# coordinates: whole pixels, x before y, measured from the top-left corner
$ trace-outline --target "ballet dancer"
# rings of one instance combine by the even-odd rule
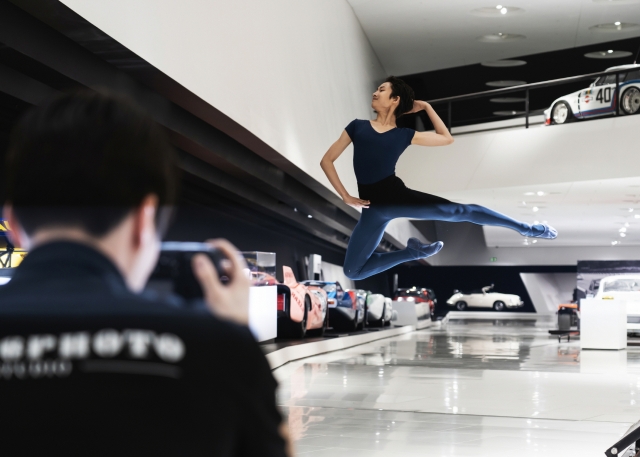
[[[557,231],[546,224],[527,224],[479,205],[455,203],[440,197],[420,192],[407,188],[401,179],[395,175],[395,165],[400,156],[410,144],[425,146],[445,146],[451,144],[454,140],[443,122],[430,105],[424,101],[414,100],[413,90],[401,79],[391,76],[374,92],[371,105],[377,116],[374,121],[356,119],[349,124],[323,157],[320,165],[331,183],[345,203],[355,208],[362,208],[362,213],[349,241],[344,266],[344,274],[351,279],[358,280],[366,278],[404,262],[432,256],[443,248],[442,241],[424,245],[416,238],[409,238],[406,249],[387,253],[375,253],[387,225],[394,218],[406,218],[455,222],[470,222],[481,225],[505,227],[516,231],[525,236],[553,239],[557,237]],[[353,165],[358,185],[359,198],[351,196],[342,184],[335,168],[334,163],[352,141],[354,145]],[[411,129],[396,127],[396,119],[404,114],[414,113],[425,110],[435,128],[435,132],[417,132]]]

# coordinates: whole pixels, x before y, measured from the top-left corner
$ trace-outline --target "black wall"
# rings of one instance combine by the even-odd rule
[[[438,299],[437,314],[442,315],[447,313],[446,300],[452,295],[454,289],[463,290],[479,289],[494,283],[496,292],[515,294],[519,295],[525,303],[524,307],[519,310],[525,312],[535,312],[532,302],[520,277],[520,273],[576,273],[576,266],[441,266],[437,267],[400,265],[391,270],[389,274],[398,274],[398,286],[402,288],[411,287],[425,287],[433,289]],[[568,295],[567,302],[572,298]]]

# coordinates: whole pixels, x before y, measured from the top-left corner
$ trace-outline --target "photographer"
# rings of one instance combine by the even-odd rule
[[[213,242],[229,259],[226,274],[231,281],[223,286],[212,263],[204,254],[194,257],[194,272],[203,289],[209,310],[173,306],[139,295],[158,259],[161,236],[170,218],[170,208],[176,201],[178,183],[176,158],[161,129],[145,114],[122,98],[91,93],[82,93],[60,97],[25,114],[12,133],[5,172],[7,183],[7,202],[4,209],[16,245],[31,251],[7,285],[0,288],[0,426],[3,432],[3,455],[63,455],[286,456],[286,431],[275,403],[276,384],[266,360],[247,327],[249,282],[243,273],[244,264],[231,244],[221,240]]]

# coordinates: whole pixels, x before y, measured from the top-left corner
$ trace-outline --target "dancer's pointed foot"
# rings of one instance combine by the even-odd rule
[[[525,236],[541,238],[548,239],[553,239],[557,238],[557,230],[550,226],[546,224],[534,224],[531,229]]]
[[[420,240],[412,237],[408,240],[407,244],[407,248],[413,254],[416,259],[429,257],[435,255],[441,250],[444,245],[444,243],[440,241],[429,244],[422,244]]]

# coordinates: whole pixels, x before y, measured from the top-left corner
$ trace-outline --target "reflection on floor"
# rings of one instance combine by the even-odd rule
[[[536,320],[455,320],[439,328],[433,328],[291,363],[273,371],[280,384],[278,401],[287,417],[299,455],[342,457],[417,456],[492,456],[497,455],[600,456],[640,417],[636,397],[640,397],[640,348],[630,348],[626,351],[580,351],[578,341],[560,343],[546,332],[555,325],[552,319],[540,318]]]

